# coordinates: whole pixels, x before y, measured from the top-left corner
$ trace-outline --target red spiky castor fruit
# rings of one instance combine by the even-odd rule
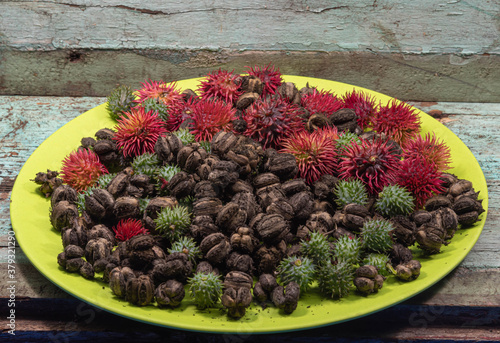
[[[126,113],[126,117],[123,117],[118,120],[118,124],[116,128],[116,133],[113,138],[116,142],[118,147],[122,149],[124,157],[133,157],[147,153],[145,152],[154,153],[154,146],[159,136],[166,131],[163,121],[153,111],[145,112],[144,108],[140,107],[133,107],[129,113]]]
[[[301,98],[301,105],[309,112],[309,116],[318,113],[325,115],[327,117],[331,116],[332,114],[340,109],[344,106],[343,102],[332,93],[325,90],[319,91],[315,88],[312,92],[305,95]]]
[[[149,231],[143,227],[141,220],[135,219],[130,218],[128,219],[121,219],[116,226],[112,228],[115,233],[115,238],[120,241],[126,241],[133,237],[137,235],[144,234],[149,234]]]
[[[180,107],[176,109],[176,112],[171,114],[166,121],[165,126],[168,132],[173,132],[178,130],[183,122],[191,117],[193,104],[199,100],[190,99],[182,103]]]
[[[181,93],[176,89],[177,85],[175,82],[171,83],[167,83],[163,81],[154,81],[150,80],[150,82],[144,81],[146,82],[142,83],[142,88],[137,91],[139,99],[136,100],[137,103],[142,103],[148,99],[155,99],[160,102],[167,106],[171,110],[175,110],[183,100]]]
[[[407,141],[414,138],[419,134],[420,128],[420,119],[415,109],[403,102],[400,102],[394,99],[385,106],[380,106],[378,111],[373,117],[372,124],[375,131],[379,133],[384,133],[393,140],[402,145]]]
[[[308,184],[311,184],[318,180],[322,175],[327,174],[334,175],[337,171],[337,158],[335,146],[335,142],[332,138],[334,128],[319,128],[311,133],[305,130],[297,132],[296,134],[286,139],[282,143],[283,148],[279,151],[289,153],[295,156],[299,170],[299,176],[305,179]]]
[[[224,100],[227,103],[233,104],[243,92],[239,88],[240,86],[238,81],[239,75],[234,73],[234,71],[227,71],[219,68],[219,70],[208,74],[207,75],[204,80],[202,80],[198,90],[200,93],[202,100],[208,100],[212,98]]]
[[[345,180],[350,179],[358,179],[366,185],[370,194],[377,194],[382,190],[384,186],[388,185],[394,182],[395,178],[395,174],[400,164],[399,156],[396,156],[393,145],[388,145],[388,141],[374,140],[369,140],[361,139],[361,143],[353,142],[353,144],[344,151],[344,155],[340,163],[340,178]]]
[[[109,172],[100,161],[98,156],[93,151],[85,149],[79,149],[71,153],[63,159],[60,176],[64,182],[79,192],[83,191],[96,183],[100,176]]]
[[[438,139],[434,133],[428,133],[423,137],[420,135],[411,140],[407,141],[403,147],[403,159],[414,159],[420,156],[426,160],[430,164],[434,164],[438,172],[443,172],[450,169],[451,157],[451,152],[449,147],[442,140]]]
[[[443,184],[444,182],[441,178],[442,173],[439,172],[434,164],[427,161],[423,156],[418,155],[414,157],[406,159],[401,162],[400,168],[397,174],[396,179],[397,184],[405,188],[412,193],[415,198],[416,209],[422,208],[426,201],[435,194],[441,194],[444,190]]]
[[[236,109],[233,108],[231,104],[227,104],[220,100],[201,100],[191,106],[191,112],[189,116],[191,120],[189,126],[191,133],[195,135],[195,141],[211,141],[213,136],[220,131],[232,131],[232,121],[236,119]]]
[[[279,96],[273,96],[255,101],[244,113],[243,118],[247,124],[247,129],[244,134],[261,143],[264,148],[273,148],[277,149],[281,147],[281,141],[293,135],[304,127],[302,120],[300,116],[304,112],[301,108],[295,105],[289,103]]]
[[[375,99],[368,94],[362,91],[353,90],[353,91],[347,93],[342,96],[343,106],[345,108],[354,109],[356,113],[358,125],[363,129],[369,126],[371,119],[376,113],[376,106]]]
[[[276,89],[282,84],[282,75],[279,70],[279,68],[275,69],[275,66],[270,63],[265,67],[254,66],[253,68],[248,66],[246,67],[248,75],[254,76],[258,78],[262,81],[263,85],[263,89],[261,97],[264,98],[268,95],[273,95],[276,93]]]

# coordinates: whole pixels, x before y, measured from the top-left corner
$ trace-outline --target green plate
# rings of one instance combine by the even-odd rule
[[[241,334],[283,332],[317,327],[347,321],[373,313],[397,304],[425,290],[440,280],[455,268],[465,257],[478,239],[486,219],[486,212],[481,215],[482,220],[472,227],[458,231],[450,245],[443,248],[442,252],[429,258],[422,256],[418,250],[413,251],[422,264],[422,273],[418,279],[407,283],[389,278],[378,294],[362,297],[353,292],[348,297],[338,300],[323,298],[315,288],[301,297],[298,307],[291,315],[285,315],[272,306],[263,309],[253,303],[242,320],[230,320],[221,308],[200,311],[196,309],[188,294],[179,309],[160,309],[155,306],[138,307],[116,297],[102,281],[89,281],[76,274],[65,272],[57,263],[57,256],[63,249],[60,234],[51,227],[49,220],[49,201],[37,192],[37,185],[31,181],[38,172],[48,169],[60,170],[62,159],[77,147],[82,137],[93,136],[98,129],[116,125],[109,117],[103,104],[79,116],[54,133],[38,147],[25,164],[17,177],[11,198],[11,220],[19,244],[30,261],[45,277],[70,294],[92,305],[124,317],[160,326],[196,331]],[[488,209],[487,185],[480,166],[468,148],[447,128],[423,112],[418,111],[422,121],[422,133],[433,131],[451,147],[453,162],[451,173],[472,181],[475,189],[480,192],[484,208]],[[355,89],[366,91],[384,104],[393,98],[385,95],[350,85],[326,80],[293,76],[284,76],[285,81],[294,82],[299,89],[307,84],[339,94]],[[200,79],[191,79],[178,82],[180,89],[196,89]]]

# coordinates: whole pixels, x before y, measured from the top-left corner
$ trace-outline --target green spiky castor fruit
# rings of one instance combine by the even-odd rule
[[[203,149],[208,153],[209,153],[213,152],[211,150],[211,142],[209,141],[201,141],[199,142],[198,142]]]
[[[292,256],[282,260],[277,268],[277,273],[278,277],[283,284],[287,284],[293,281],[297,283],[300,287],[301,291],[306,291],[307,289],[314,279],[315,275],[315,266],[311,259],[307,257],[302,257]]]
[[[170,116],[169,112],[169,108],[164,104],[160,102],[155,98],[149,98],[140,104],[144,109],[146,113],[152,111],[157,114],[160,119],[164,122],[166,123]]]
[[[131,108],[135,106],[134,99],[135,101],[135,96],[131,88],[127,86],[122,85],[113,90],[107,98],[107,103],[106,108],[109,114],[112,119],[116,120],[123,116],[125,112],[129,112]]]
[[[336,264],[332,264],[330,260],[319,266],[317,274],[317,280],[320,291],[326,295],[338,299],[347,296],[352,288],[354,276],[354,270],[351,264],[343,262]]]
[[[302,240],[300,244],[301,246],[301,252],[307,257],[313,260],[315,264],[319,264],[320,262],[325,261],[330,259],[332,254],[330,244],[326,236],[319,232],[311,232],[309,240]]]
[[[414,208],[414,198],[410,192],[405,188],[398,185],[392,185],[388,186],[385,186],[381,192],[379,193],[378,198],[375,203],[375,210],[379,213],[386,217],[392,217],[398,215],[407,215],[413,212]]]
[[[190,293],[198,309],[204,309],[214,307],[219,300],[222,294],[222,290],[223,284],[219,276],[212,273],[203,273],[196,273],[193,277],[189,278],[187,282],[188,284]]]
[[[382,253],[388,251],[392,246],[393,242],[391,238],[391,231],[394,230],[393,224],[388,221],[383,219],[373,219],[365,222],[363,226],[361,231],[361,235],[363,240],[363,248],[368,251]]]
[[[347,235],[343,235],[335,242],[334,247],[334,255],[335,259],[339,262],[344,262],[353,265],[358,263],[360,259],[360,255],[362,247],[362,243],[360,239],[356,237],[350,237]]]
[[[357,180],[340,180],[335,187],[334,192],[336,197],[335,201],[339,207],[343,207],[348,204],[355,203],[361,205],[366,205],[368,202],[368,194],[365,186],[360,180],[356,179]]]
[[[163,208],[158,215],[158,217],[154,221],[156,225],[156,229],[162,236],[166,238],[171,242],[178,240],[187,232],[190,226],[191,221],[189,212],[187,208],[183,206],[175,206],[171,208],[167,207]]]
[[[77,194],[77,199],[76,203],[78,211],[81,214],[85,209],[85,197],[93,195],[94,191],[97,187],[90,187],[85,190]]]
[[[117,174],[115,173],[107,173],[109,174],[105,174],[101,175],[97,181],[96,185],[95,187],[103,189],[107,189],[106,188],[112,180]]]
[[[188,237],[182,237],[173,243],[170,249],[168,249],[169,255],[176,252],[186,254],[189,260],[194,264],[198,258],[199,258],[203,255],[193,239]]]
[[[131,165],[133,169],[136,174],[143,174],[152,177],[156,175],[160,166],[160,161],[157,155],[153,153],[146,153],[136,156],[132,161]]]
[[[390,260],[388,256],[384,254],[376,253],[369,253],[363,260],[363,265],[371,265],[376,267],[378,271],[378,273],[384,276],[388,276],[392,274],[390,264]]]
[[[177,131],[171,132],[180,139],[184,146],[194,142],[195,140],[195,136],[187,129],[178,129]]]

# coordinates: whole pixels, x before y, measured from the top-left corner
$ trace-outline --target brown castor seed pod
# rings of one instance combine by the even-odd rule
[[[241,251],[245,253],[251,254],[258,245],[258,241],[253,234],[253,230],[247,227],[240,227],[230,236],[230,243],[233,250]]]
[[[215,224],[224,232],[229,235],[230,235],[239,227],[245,224],[247,217],[247,212],[241,209],[237,203],[229,202],[221,208],[216,218]]]
[[[92,265],[89,262],[85,261],[83,265],[80,267],[79,271],[80,275],[84,277],[86,279],[93,279],[94,277],[94,269]]]
[[[124,298],[126,293],[126,286],[129,279],[135,278],[135,274],[134,274],[133,270],[127,267],[114,267],[109,273],[109,286],[113,293],[120,298]],[[108,269],[108,267],[105,268]]]
[[[220,131],[212,137],[211,145],[212,153],[220,157],[223,157],[230,150],[235,147],[236,143],[237,143],[238,139],[234,133],[224,131]]]
[[[221,298],[222,305],[228,309],[228,316],[232,318],[240,318],[244,316],[246,312],[246,308],[251,304],[252,300],[252,296],[250,288],[242,287],[244,288],[233,289],[235,288],[227,288],[225,289]]]
[[[83,258],[79,257],[78,258],[66,259],[65,266],[66,271],[71,272],[79,272],[80,269],[86,262]]]
[[[155,284],[159,284],[165,282],[170,279],[174,279],[178,281],[183,282],[191,275],[193,267],[192,263],[184,253],[177,252],[169,255],[164,260],[160,260],[153,268],[151,272],[151,276]]]
[[[177,198],[183,198],[192,194],[193,193],[196,182],[193,177],[194,176],[183,171],[181,171],[173,176],[167,185],[167,189],[171,195]]]
[[[88,240],[96,239],[99,238],[103,238],[107,240],[114,246],[116,242],[114,233],[106,226],[102,224],[100,224],[93,226],[89,231],[88,229],[87,236]]]
[[[300,93],[298,89],[296,87],[294,83],[290,82],[284,82],[277,88],[276,92],[278,93],[289,102],[296,105],[300,105],[301,99]]]
[[[160,160],[169,163],[176,161],[178,152],[183,146],[182,142],[175,134],[168,133],[164,136],[160,136],[156,142],[154,148],[155,152]]]
[[[85,195],[85,210],[94,220],[99,221],[105,218],[110,218],[113,214],[115,200],[112,194],[106,190],[102,189],[95,189],[90,196]]]
[[[87,230],[83,226],[79,219],[75,218],[73,221],[72,225],[62,228],[62,239],[63,247],[70,245],[76,245],[83,248],[86,246],[88,240],[87,235]]]
[[[126,290],[126,300],[135,305],[140,306],[145,306],[151,303],[154,297],[154,287],[152,282],[150,278],[145,275],[138,276],[140,277],[130,279],[127,281]]]
[[[65,259],[79,258],[84,256],[85,252],[83,248],[79,246],[75,245],[67,245],[64,249],[64,255]]]
[[[178,205],[178,200],[174,197],[155,197],[149,201],[144,211],[143,220],[146,229],[150,230],[151,232],[155,232],[156,226],[155,220],[158,218],[158,214],[160,213],[162,209],[167,208],[172,208]]]
[[[245,272],[239,271],[230,271],[230,272],[226,274],[223,284],[224,284],[224,288],[232,288],[236,289],[243,288],[247,288],[251,289],[253,285],[253,279],[251,275]]]
[[[50,220],[52,225],[57,231],[61,231],[64,227],[70,227],[77,219],[79,215],[76,205],[65,200],[61,200],[52,208],[50,215]]]
[[[312,132],[319,129],[324,127],[331,126],[331,123],[328,117],[320,113],[316,113],[312,115],[311,115],[305,125],[305,128],[310,132]]]
[[[77,196],[78,194],[75,189],[67,185],[62,185],[58,187],[57,187],[52,194],[51,199],[51,206],[54,207],[59,202],[64,200],[72,204],[75,204],[77,200]]]
[[[252,275],[254,268],[253,264],[253,260],[251,256],[246,254],[241,254],[238,252],[232,252],[229,256],[226,261],[226,266],[228,270],[233,271],[240,271]]]
[[[229,254],[231,250],[231,246],[226,236],[221,233],[214,233],[204,238],[200,244],[200,249],[207,260],[212,263],[217,264],[222,263],[226,259]]]
[[[272,173],[276,175],[283,181],[293,179],[298,173],[298,168],[296,160],[294,155],[286,153],[269,153],[268,158],[264,165],[265,170]],[[270,150],[269,148],[266,152]]]
[[[445,196],[441,195],[435,195],[427,200],[424,206],[425,210],[429,211],[430,212],[438,209],[444,207],[449,207],[451,206],[451,202],[449,198]]]
[[[168,280],[157,287],[155,291],[155,298],[159,308],[169,307],[173,308],[178,307],[185,296],[185,292],[183,284],[175,280]]]
[[[254,228],[264,243],[272,244],[276,243],[280,241],[288,234],[289,230],[289,225],[282,215],[276,214],[264,214],[256,224]]]
[[[179,151],[177,155],[177,165],[185,171],[192,173],[196,171],[202,164],[207,156],[207,152],[202,148],[199,143],[192,143],[188,145],[183,147]]]
[[[214,197],[212,198],[203,198],[196,200],[193,204],[193,208],[192,212],[194,217],[201,216],[209,216],[215,218],[219,212],[222,207],[222,201],[219,199]]]
[[[120,172],[111,180],[106,189],[113,197],[117,198],[120,194],[124,193],[130,181],[130,173],[127,169],[127,171],[124,171]]]
[[[113,208],[113,213],[117,220],[129,218],[137,218],[140,214],[140,209],[139,200],[136,198],[128,196],[124,196],[116,199]]]
[[[416,279],[420,275],[421,265],[419,261],[417,260],[411,260],[403,264],[397,265],[395,269],[396,273],[396,276],[400,279],[406,281],[411,281]]]
[[[96,261],[103,258],[107,258],[111,254],[111,250],[113,246],[111,242],[104,238],[99,238],[95,239],[89,240],[85,248],[85,256],[86,260],[92,264]]]
[[[297,283],[292,281],[285,286],[279,286],[274,289],[271,294],[271,299],[277,308],[281,309],[287,314],[291,314],[296,308],[298,304],[298,300],[300,296],[300,288]]]
[[[259,94],[255,92],[248,92],[243,94],[238,98],[238,99],[236,103],[236,108],[240,110],[244,110],[245,109],[251,105],[257,100],[261,97],[260,96]]]

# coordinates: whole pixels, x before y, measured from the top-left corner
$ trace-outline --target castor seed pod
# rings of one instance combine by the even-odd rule
[[[240,271],[249,274],[253,274],[254,267],[253,266],[253,260],[251,256],[245,254],[241,254],[237,252],[232,252],[227,259],[226,263],[226,267],[231,271]]]
[[[174,279],[178,281],[183,282],[190,276],[192,272],[193,266],[192,262],[188,259],[187,255],[183,253],[176,252],[171,254],[163,261],[155,265],[154,266],[151,275],[156,285],[166,281],[170,279]]]
[[[78,213],[77,206],[65,200],[63,200],[56,203],[56,204],[52,209],[50,215],[50,220],[52,225],[58,232],[65,227],[71,226],[75,219],[78,218]]]
[[[193,193],[196,183],[194,180],[193,176],[183,171],[183,172],[178,173],[172,177],[168,184],[167,188],[170,194],[180,199],[181,198],[191,195]]]
[[[159,213],[165,208],[172,208],[178,205],[178,200],[174,197],[157,197],[150,200],[147,205],[144,211],[143,220],[146,229],[153,231],[156,229],[156,223],[154,222],[158,217]]]
[[[78,195],[77,191],[73,188],[67,185],[61,185],[54,190],[51,197],[51,206],[53,207],[59,202],[64,200],[70,203],[75,204],[77,201]]]
[[[481,201],[474,200],[473,198],[467,197],[463,197],[453,203],[452,209],[459,215],[462,214],[469,212],[476,211],[478,212],[482,210],[482,208]]]
[[[100,273],[104,271],[106,267],[107,264],[110,263],[108,259],[109,258],[103,258],[94,262],[93,268],[95,272],[96,273]],[[113,262],[118,262],[119,265],[119,260],[117,260]]]
[[[80,267],[79,272],[85,279],[93,279],[94,277],[94,269],[92,265],[88,262],[84,262],[84,264]]]
[[[248,107],[258,99],[260,98],[260,94],[253,92],[249,92],[245,93],[239,97],[236,103],[236,108],[240,110],[244,110]]]
[[[88,241],[89,240],[100,238],[103,238],[107,240],[114,246],[116,241],[115,240],[115,236],[111,230],[103,224],[99,224],[94,226],[87,232]]]
[[[220,131],[213,136],[211,143],[212,153],[213,153],[221,157],[225,155],[232,147],[233,149],[238,139],[232,132]]]
[[[194,197],[197,199],[205,198],[207,197],[214,198],[219,196],[219,191],[218,187],[215,187],[210,181],[204,180],[197,183],[196,184],[194,188]]]
[[[277,199],[277,200],[271,203],[266,209],[266,213],[271,214],[278,214],[282,215],[285,220],[290,220],[294,217],[295,213],[295,211],[293,207],[288,200],[284,199]]]
[[[412,214],[412,218],[416,225],[418,227],[422,225],[431,221],[432,219],[432,215],[430,212],[423,210],[418,210]]]
[[[122,193],[123,193],[129,184],[130,178],[130,176],[128,172],[123,171],[118,173],[117,174],[112,180],[111,180],[106,189],[112,195],[116,198],[117,197]]]
[[[259,241],[254,237],[253,232],[250,228],[246,227],[240,227],[230,236],[230,242],[233,250],[238,250],[250,254],[254,251]]]
[[[238,205],[240,209],[246,212],[246,219],[253,218],[256,214],[261,212],[262,210],[257,202],[255,197],[252,193],[248,192],[239,192],[234,195],[231,200],[231,203],[234,203]]]
[[[357,277],[355,278],[354,278],[353,282],[356,287],[357,291],[365,295],[367,295],[375,292],[376,290],[375,284],[374,280],[371,279],[366,277]]]
[[[66,263],[67,259],[65,253],[66,252],[60,252],[57,257],[57,261],[60,266],[64,268],[66,267]]]
[[[70,245],[76,245],[80,247],[84,248],[88,240],[87,236],[87,232],[84,228],[79,220],[75,218],[72,225],[69,227],[62,229],[62,239],[63,247]]]
[[[355,275],[358,277],[364,277],[372,279],[376,277],[377,274],[378,276],[378,272],[376,267],[372,265],[365,265],[356,269]]]
[[[207,152],[203,149],[201,149],[199,143],[192,143],[180,149],[177,155],[177,165],[182,169],[189,172],[193,172],[197,170],[203,162],[207,156]]]
[[[109,287],[111,290],[117,297],[124,298],[126,293],[127,285],[128,280],[135,278],[135,274],[134,274],[133,270],[128,267],[114,267],[109,273]]]
[[[111,217],[113,210],[115,200],[112,194],[106,190],[102,189],[95,189],[90,196],[85,196],[85,210],[95,219],[99,221],[105,217]]]
[[[156,142],[154,149],[159,159],[165,162],[170,163],[176,160],[178,151],[183,147],[182,141],[175,135],[171,133],[168,133],[164,136],[160,136]]]
[[[278,287],[278,284],[275,277],[273,275],[264,273],[265,274],[261,274],[259,278],[259,282],[264,290],[269,293],[270,292],[275,288]]]
[[[260,282],[256,282],[253,288],[253,294],[255,299],[259,302],[265,302],[268,298],[266,291],[264,291]]]
[[[317,212],[311,214],[306,223],[306,227],[312,232],[321,232],[325,233],[331,231],[334,227],[334,222],[333,218],[329,213],[325,212]]]
[[[203,198],[196,200],[193,204],[193,216],[197,217],[198,216],[208,216],[215,217],[219,212],[222,207],[222,203],[220,199],[216,198]]]
[[[239,176],[238,170],[239,168],[237,164],[231,161],[218,161],[213,167],[213,169],[208,176],[208,181],[212,182],[216,186],[221,188],[225,188],[230,185],[235,183],[238,180]]]
[[[294,180],[289,180],[285,182],[281,185],[281,188],[287,197],[289,197],[293,195],[304,191],[308,191],[310,190],[306,183],[304,179],[292,179]]]
[[[359,216],[364,218],[370,215],[370,213],[366,207],[366,206],[361,205],[353,203],[344,206],[344,213]]]
[[[345,108],[337,111],[332,114],[329,118],[332,124],[338,125],[344,123],[349,122],[356,118],[356,114],[354,110],[349,108]]]
[[[342,216],[342,225],[343,225],[347,228],[353,230],[359,230],[364,225],[367,220],[367,218],[352,214],[346,214]]]
[[[291,197],[290,197],[289,201],[293,208],[295,213],[295,218],[300,219],[306,219],[310,216],[314,209],[314,200],[313,196],[311,192],[304,191],[299,193],[295,194]]]
[[[84,256],[85,251],[84,250],[84,249],[79,246],[75,245],[69,245],[65,247],[64,252],[65,259],[79,258]]]
[[[206,274],[211,273],[215,275],[219,275],[219,273],[218,269],[213,267],[208,261],[203,261],[199,263],[196,268],[196,273],[204,273]]]
[[[94,146],[94,151],[98,156],[107,154],[111,152],[115,152],[116,150],[116,144],[114,141],[107,139],[103,139],[105,140],[100,140],[95,143]]]
[[[451,186],[449,191],[452,196],[455,197],[472,189],[472,182],[471,182],[467,180],[459,180]]]
[[[433,211],[443,207],[450,207],[451,203],[450,199],[445,196],[441,195],[437,195],[432,197],[427,200],[424,206],[426,211]]]
[[[195,241],[199,243],[207,236],[213,233],[216,233],[220,231],[218,227],[214,223],[213,217],[204,215],[202,216],[198,216],[194,217],[189,228],[191,236],[195,239]]]
[[[216,218],[216,224],[220,229],[229,234],[231,234],[239,227],[245,224],[247,218],[247,214],[245,210],[240,209],[239,205],[230,201],[229,203],[222,207]]]
[[[154,297],[154,286],[149,277],[145,275],[142,275],[137,278],[132,278],[127,281],[126,290],[126,300],[135,305],[140,306],[145,306],[151,303]]]
[[[265,164],[264,167],[265,170],[272,173],[276,175],[283,181],[295,178],[299,171],[296,159],[294,155],[287,153],[277,153],[275,154],[271,154]]]
[[[248,288],[248,289],[252,288],[253,284],[253,279],[250,274],[240,271],[230,271],[225,277],[223,282],[224,288],[232,288],[236,289],[243,288]]]
[[[132,251],[147,250],[152,248],[155,244],[155,240],[153,236],[144,234],[134,236],[133,237],[126,241],[126,247],[128,251]]]
[[[230,190],[232,194],[245,193],[252,193],[254,192],[254,188],[253,187],[249,182],[241,180],[237,180],[234,184],[230,185]]]
[[[311,115],[308,120],[305,124],[305,128],[310,132],[312,132],[319,129],[324,127],[331,126],[331,123],[328,117],[327,118],[324,114],[318,113],[314,113],[316,114]]]
[[[276,92],[278,93],[289,102],[293,104],[299,105],[300,103],[301,97],[299,92],[294,83],[290,82],[284,82],[277,88]]]
[[[446,239],[448,240],[452,238],[458,226],[459,220],[457,214],[451,208],[445,207],[446,208],[441,208],[438,210],[440,215],[441,223],[443,227],[444,231],[445,229],[447,233],[447,235]]]
[[[271,294],[271,299],[275,305],[277,307],[283,310],[287,314],[291,314],[296,308],[298,304],[298,300],[300,296],[300,288],[297,283],[292,281],[293,282],[288,283],[285,287],[279,286],[274,289]]]
[[[256,230],[263,241],[266,243],[274,244],[273,243],[281,240],[289,231],[289,226],[284,217],[278,214],[265,214],[261,219],[256,226]]]
[[[406,263],[413,259],[413,255],[410,249],[401,244],[397,243],[395,244],[394,244],[390,252],[389,253],[390,260],[392,265],[397,265]]]
[[[157,287],[155,291],[155,298],[159,308],[170,307],[175,307],[179,306],[185,295],[184,285],[176,280],[168,280]]]
[[[111,253],[111,250],[113,246],[111,242],[103,238],[98,238],[96,239],[89,240],[86,246],[85,251],[85,256],[86,260],[92,264],[96,261],[100,259],[108,257]]]
[[[137,218],[140,214],[140,207],[139,200],[136,198],[128,196],[120,197],[116,199],[113,209],[113,213],[117,220],[129,218]]]
[[[208,236],[203,239],[200,245],[200,249],[204,255],[205,258],[210,262],[216,264],[223,262],[229,254],[231,250],[231,246],[226,236],[221,233],[215,233]]]
[[[252,296],[249,288],[241,288],[237,289],[231,288],[226,288],[223,293],[221,300],[222,305],[228,309],[228,316],[232,318],[240,318],[244,316],[246,312],[246,308],[251,304],[252,300]]]
[[[111,129],[108,128],[104,128],[99,130],[95,133],[95,137],[99,140],[107,139],[111,139],[114,137],[115,133],[115,131]]]
[[[71,272],[78,272],[86,261],[82,259],[84,258],[79,257],[78,258],[66,259],[65,267],[66,271]]]
[[[459,223],[463,226],[468,226],[472,225],[479,220],[479,212],[475,211],[471,211],[463,214],[458,215],[458,219]]]

